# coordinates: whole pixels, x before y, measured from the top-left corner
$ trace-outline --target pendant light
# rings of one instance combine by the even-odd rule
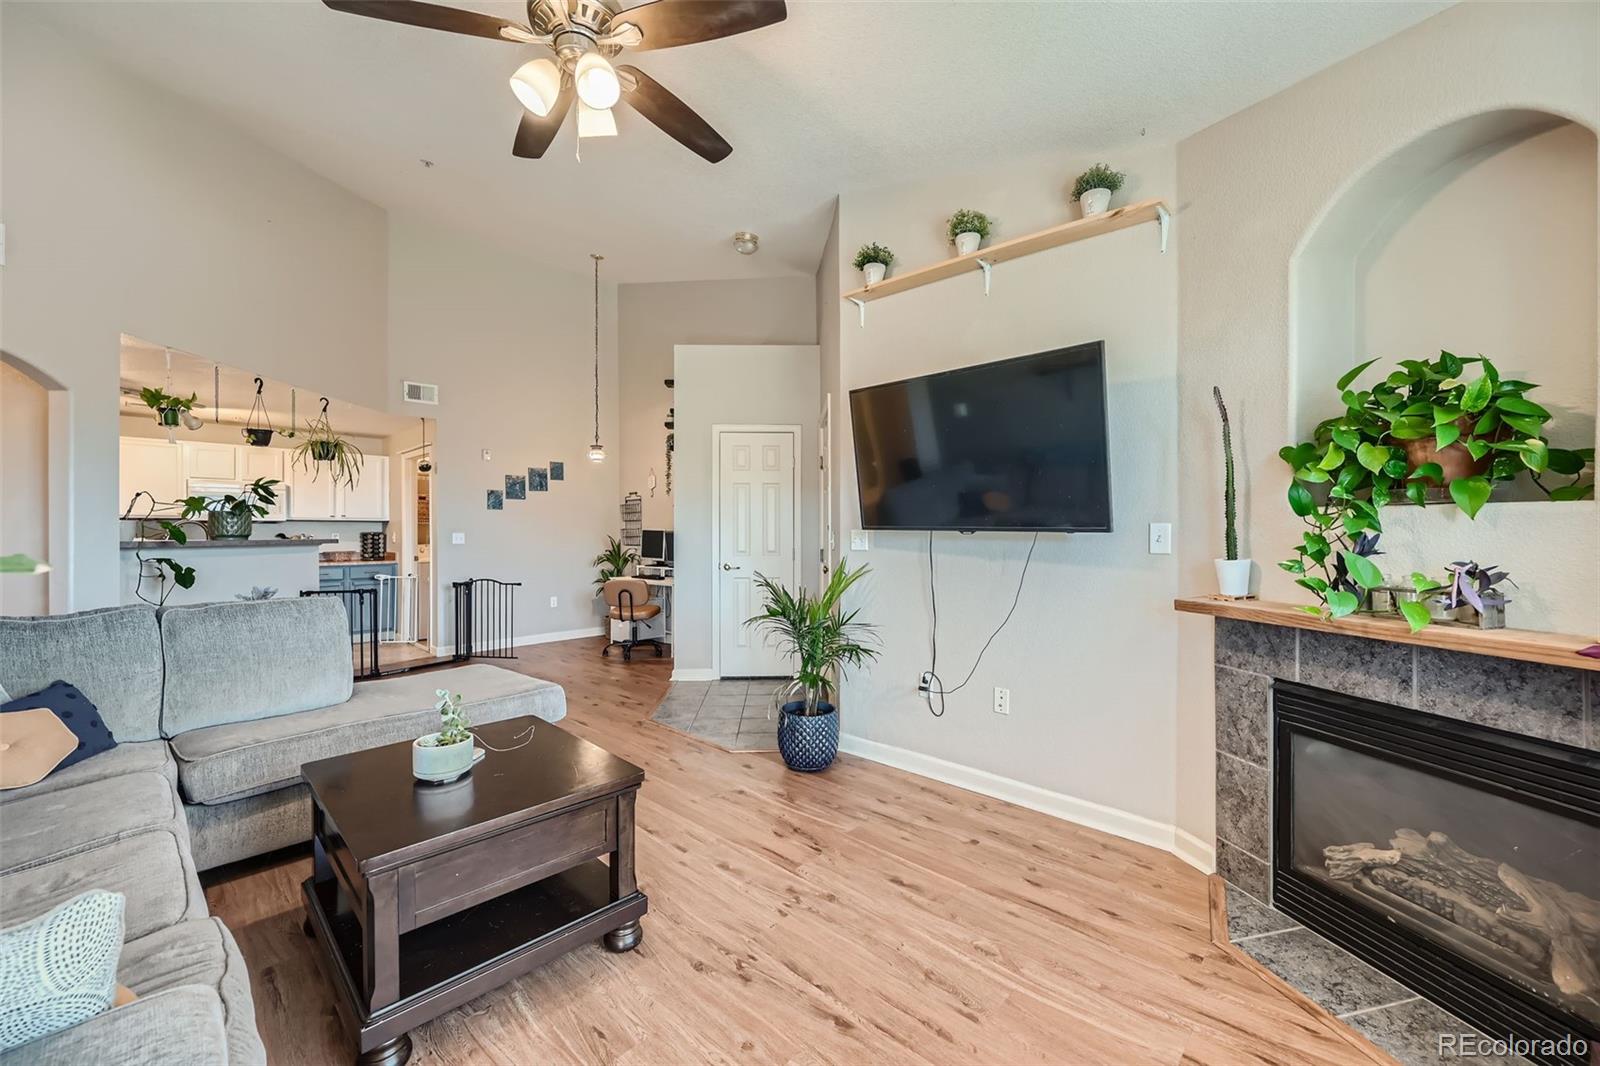
[[[593,334],[594,348],[594,437],[588,451],[588,457],[592,462],[599,463],[605,459],[605,450],[600,441],[599,428],[599,370],[600,360],[599,337],[599,265],[604,257],[600,255],[591,253],[591,257],[594,263],[594,330]]]

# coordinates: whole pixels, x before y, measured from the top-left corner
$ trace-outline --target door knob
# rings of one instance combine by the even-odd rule
[[[729,571],[742,570],[742,567],[738,567],[725,563],[721,565],[724,571]]]

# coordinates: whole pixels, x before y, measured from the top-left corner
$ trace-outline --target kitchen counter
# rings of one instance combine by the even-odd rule
[[[388,553],[382,557],[374,559],[363,559],[356,553],[323,553],[318,565],[325,567],[374,565],[394,565],[398,563],[393,553]]]
[[[268,537],[239,540],[213,540],[194,538],[183,544],[164,539],[129,540],[120,542],[121,550],[155,550],[242,549],[275,549],[314,547],[338,542],[336,538],[289,539]]]

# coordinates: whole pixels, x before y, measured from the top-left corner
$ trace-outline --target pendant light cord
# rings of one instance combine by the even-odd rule
[[[594,264],[594,329],[593,333],[594,347],[594,430],[593,443],[598,446],[600,439],[598,428],[599,412],[599,320],[598,311],[599,291],[598,270],[603,256],[591,253]]]

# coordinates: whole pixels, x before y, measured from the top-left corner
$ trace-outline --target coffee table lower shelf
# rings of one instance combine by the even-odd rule
[[[406,933],[399,937],[399,1000],[370,1014],[358,995],[364,948],[360,919],[347,907],[340,909],[338,880],[319,883],[309,877],[303,884],[310,932],[322,943],[318,955],[339,993],[336,1002],[342,1018],[355,1035],[362,1052],[377,1048],[436,1017],[583,944],[637,920],[647,912],[647,897],[638,892],[612,902],[609,867],[601,859],[594,859]]]

